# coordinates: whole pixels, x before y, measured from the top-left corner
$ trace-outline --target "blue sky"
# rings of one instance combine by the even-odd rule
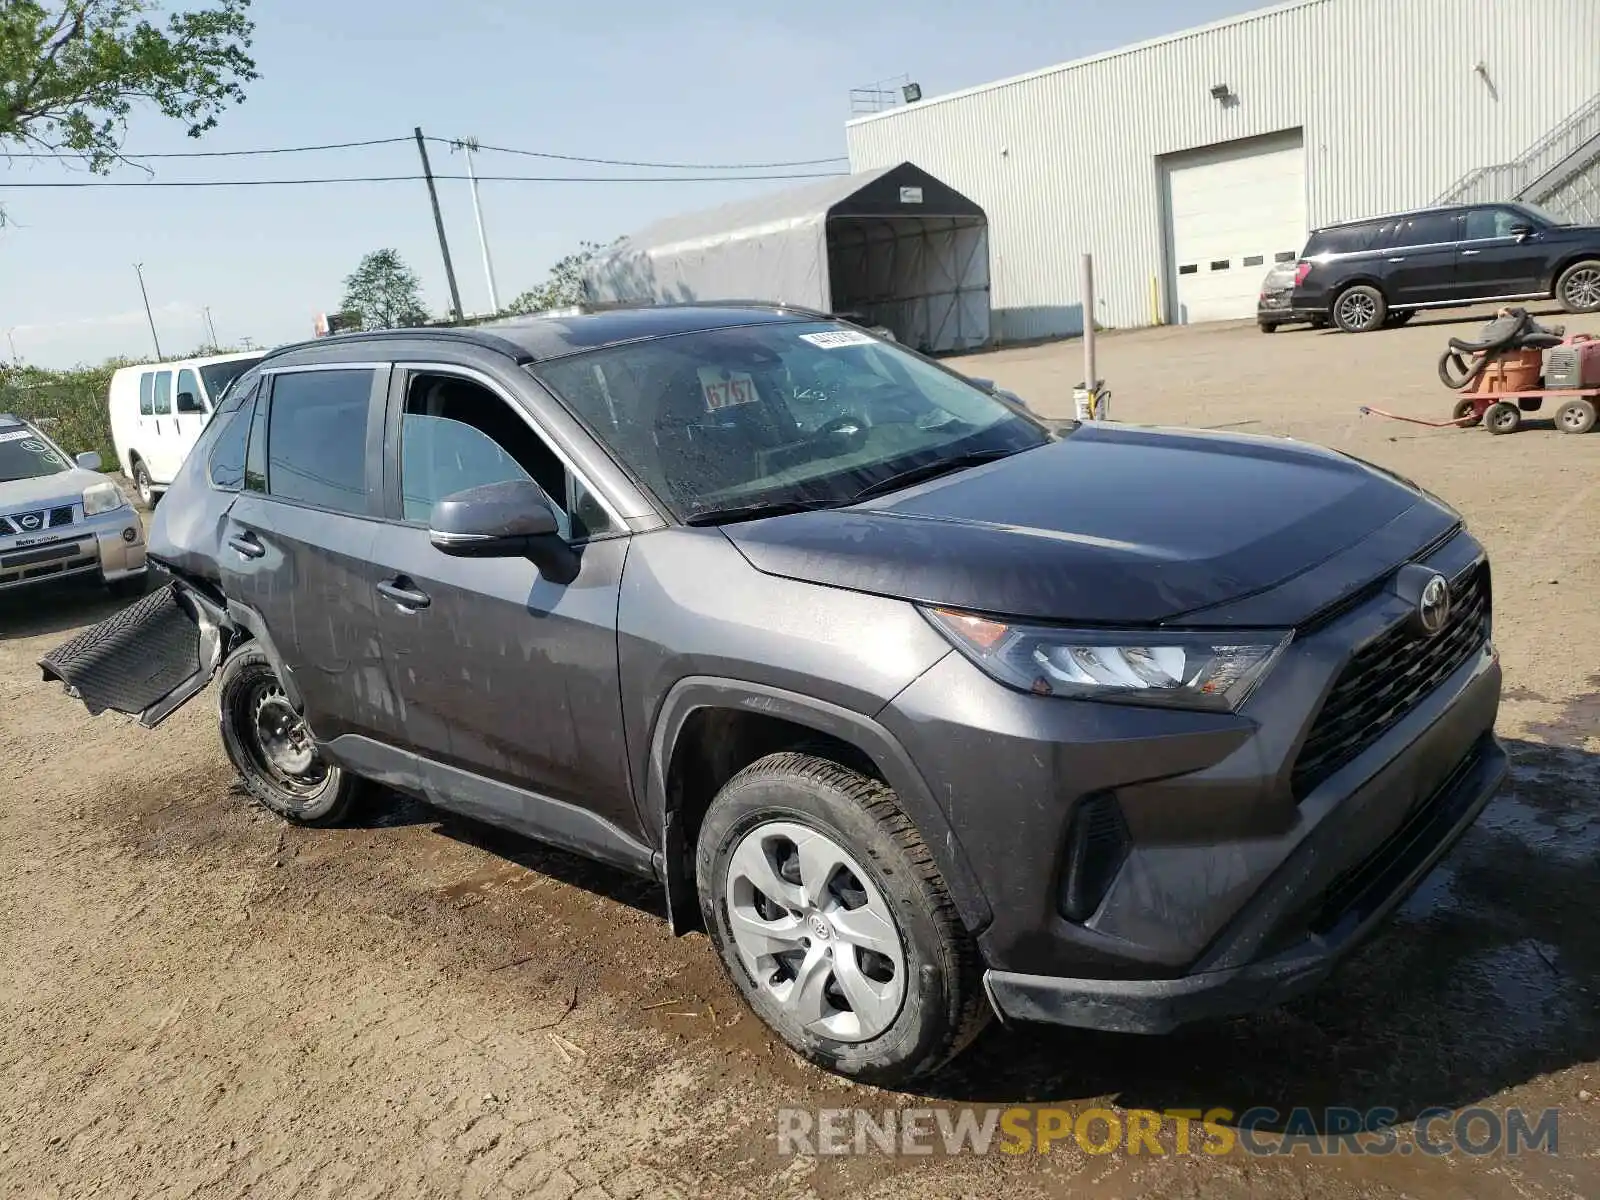
[[[130,152],[242,149],[403,136],[419,123],[431,137],[473,136],[485,144],[612,158],[724,163],[842,156],[849,88],[908,72],[929,96],[1150,38],[1260,6],[1247,0],[1140,0],[1115,6],[1063,0],[871,0],[817,0],[782,6],[711,0],[692,5],[600,0],[577,4],[399,0],[258,0],[255,55],[261,74],[247,100],[200,143],[148,112],[134,115],[125,145]],[[420,274],[429,306],[442,312],[449,299],[424,185],[419,182],[252,189],[0,189],[10,224],[0,230],[0,323],[25,361],[53,367],[151,351],[132,262],[142,261],[163,350],[175,355],[206,340],[201,310],[209,305],[220,341],[271,344],[310,336],[314,314],[339,304],[343,279],[368,250],[393,245]],[[606,241],[669,213],[706,207],[782,183],[487,183],[481,190],[502,301],[545,279],[549,265],[584,239]],[[153,163],[161,180],[416,173],[414,143],[339,152]],[[488,304],[466,183],[443,182],[440,193],[464,306],[471,312]],[[595,174],[605,170],[482,152],[479,174]],[[0,160],[0,184],[87,177],[60,163]],[[459,156],[432,145],[435,172],[460,174]],[[123,167],[112,178],[137,181],[143,174]]]

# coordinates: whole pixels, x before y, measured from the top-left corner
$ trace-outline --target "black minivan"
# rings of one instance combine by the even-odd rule
[[[1515,300],[1557,299],[1569,313],[1600,311],[1600,227],[1570,225],[1530,204],[1511,202],[1421,210],[1324,227],[1312,233],[1296,269],[1292,308],[1303,317],[1322,316],[1347,332],[1363,332],[1402,323],[1416,310]]]

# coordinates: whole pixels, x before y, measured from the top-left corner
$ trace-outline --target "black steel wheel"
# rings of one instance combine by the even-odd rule
[[[297,825],[323,826],[341,823],[364,791],[366,782],[323,759],[306,722],[295,709],[264,652],[256,643],[247,643],[231,655],[220,672],[219,720],[225,749],[251,795],[265,807]]]

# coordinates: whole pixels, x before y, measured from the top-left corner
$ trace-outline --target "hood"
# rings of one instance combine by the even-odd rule
[[[76,467],[47,476],[0,483],[0,515],[33,507],[81,502],[83,489],[106,480],[106,476]]]
[[[758,571],[799,580],[1012,617],[1105,624],[1154,624],[1265,592],[1388,529],[1372,562],[1344,563],[1342,591],[1368,582],[1457,525],[1456,515],[1397,478],[1338,454],[1287,440],[1085,424],[1049,445],[852,507],[799,513],[726,526],[722,530]],[[1295,624],[1341,597],[1297,589],[1295,601],[1270,619]]]

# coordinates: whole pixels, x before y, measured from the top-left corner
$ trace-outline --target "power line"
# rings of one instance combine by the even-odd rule
[[[426,179],[422,174],[376,176],[239,180],[142,181],[84,180],[14,182],[0,179],[0,189],[105,188],[125,189],[263,187],[364,183],[416,182]],[[478,175],[478,182],[576,183],[628,183],[737,182],[772,180],[816,179],[842,176],[848,172],[827,172],[744,175],[668,176],[530,176]],[[434,180],[467,181],[467,175],[435,175]]]
[[[479,151],[494,152],[553,160],[592,164],[660,169],[707,170],[760,170],[833,164],[848,161],[843,155],[816,159],[753,163],[678,163],[612,159],[561,154],[548,152],[493,146],[474,142],[474,148]],[[456,140],[433,137],[428,140],[454,145]]]
[[[257,156],[341,150],[407,142],[413,140],[408,137],[393,137],[371,140],[312,145],[254,149],[139,153],[118,152],[112,157],[128,160],[155,159],[195,159]],[[0,153],[6,158],[62,160],[83,159],[91,157],[90,153],[61,151],[41,152],[19,152]]]
[[[612,159],[478,144],[477,150],[558,161],[667,170],[705,170],[728,171],[763,170],[826,165],[848,161],[843,155],[816,159],[737,163],[691,163]],[[249,149],[143,153],[117,152],[113,158],[129,161],[152,159],[201,159],[264,156],[354,149],[411,142],[410,137],[390,137],[357,141],[311,145]],[[16,151],[3,154],[6,158],[33,160],[79,160],[91,157],[90,153],[65,151]],[[453,146],[459,139],[428,137],[428,141]]]

